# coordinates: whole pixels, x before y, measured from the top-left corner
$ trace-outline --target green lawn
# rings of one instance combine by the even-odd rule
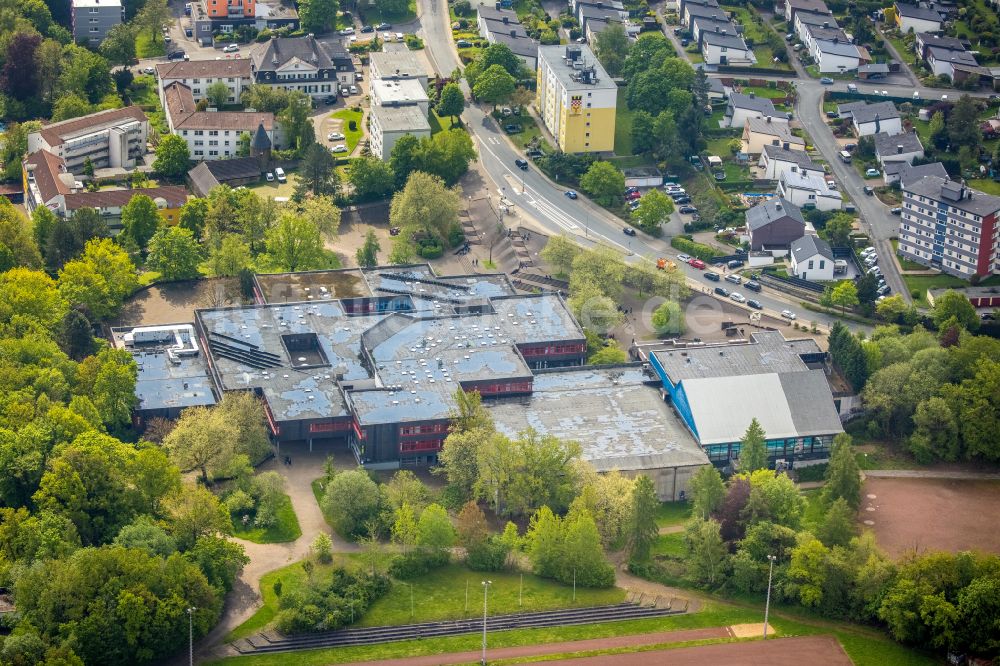
[[[349,108],[345,108],[331,114],[331,118],[341,119],[343,121],[341,129],[341,133],[345,135],[348,153],[352,152],[364,134],[362,123],[363,112],[359,111],[355,111]],[[353,131],[349,129],[349,123],[353,120],[356,124],[356,129]]]
[[[432,134],[452,129],[454,127],[460,127],[459,123],[453,123],[452,118],[447,116],[443,117],[438,116],[437,112],[432,110],[429,119]]]
[[[328,525],[332,528],[332,521],[330,515],[324,508],[322,500],[324,493],[322,486],[322,478],[316,479],[311,482],[311,486],[315,499],[321,510]]]
[[[1000,183],[997,182],[991,179],[973,179],[968,181],[968,184],[973,188],[992,195],[1000,195]]]
[[[135,42],[136,54],[138,58],[148,58],[165,55],[166,51],[165,44],[162,37],[155,38],[148,32],[143,30],[137,34]]]
[[[620,87],[617,93],[617,97],[615,125],[615,134],[614,151],[616,155],[623,156],[632,155],[632,112],[628,107],[626,100],[626,87]]]
[[[743,86],[742,89],[743,94],[748,94],[752,93],[759,97],[774,99],[785,99],[787,95],[786,91],[776,88],[760,86]]]
[[[658,508],[656,516],[656,523],[660,527],[682,524],[690,518],[691,512],[691,504],[685,501],[683,502],[662,502]]]
[[[293,541],[301,536],[301,530],[290,499],[286,493],[277,510],[277,520],[275,524],[266,528],[254,527],[252,524],[245,529],[240,520],[233,520],[234,536],[257,543],[280,543]]]
[[[148,75],[140,75],[135,77],[128,89],[128,96],[132,104],[138,105],[144,108],[152,126],[159,134],[164,135],[169,133],[167,122],[157,91],[156,79]]]
[[[916,54],[913,48],[907,45],[901,36],[894,36],[892,37],[887,37],[888,41],[893,45],[899,54],[906,63],[911,66],[916,65]]]
[[[814,528],[820,524],[825,517],[826,509],[822,501],[822,494],[821,489],[811,489],[802,491],[802,495],[806,501],[806,509],[803,515],[803,526]]]
[[[406,9],[400,12],[384,12],[380,10],[378,6],[372,6],[363,10],[359,4],[359,11],[364,23],[374,25],[383,22],[402,24],[412,22],[416,17],[416,0],[409,0]]]
[[[659,535],[651,551],[652,555],[678,558],[684,556],[686,549],[684,535],[681,531],[677,533]]]
[[[906,271],[921,270],[926,270],[927,267],[918,263],[904,258],[898,255],[898,239],[892,239],[891,242],[893,249],[897,254],[896,258],[902,269]]]
[[[554,149],[547,144],[542,137],[542,133],[532,116],[522,112],[522,116],[511,116],[500,121],[501,125],[514,124],[520,125],[522,131],[512,135],[508,135],[513,143],[521,150],[525,150],[535,139],[539,139],[542,144],[542,150],[547,153],[554,152]]]
[[[926,296],[926,292],[930,289],[949,288],[947,287],[961,288],[970,286],[969,283],[951,275],[943,274],[930,276],[908,275],[902,275],[902,278],[910,291],[915,304],[919,307],[928,307]]]

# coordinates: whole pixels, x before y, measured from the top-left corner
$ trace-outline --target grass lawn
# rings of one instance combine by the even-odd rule
[[[405,11],[395,12],[383,12],[377,6],[373,7],[369,10],[361,9],[359,6],[359,11],[365,24],[374,25],[384,22],[393,23],[408,23],[416,19],[416,0],[409,0]]]
[[[765,28],[754,21],[755,15],[749,8],[741,6],[723,5],[722,7],[726,12],[731,12],[733,16],[744,27],[743,37],[747,40],[751,40],[754,44],[758,44],[766,42],[767,36],[765,32]]]
[[[276,512],[277,522],[268,528],[256,527],[251,524],[245,528],[239,520],[233,520],[234,536],[257,543],[280,543],[293,541],[301,535],[301,530],[295,513],[289,497],[285,494]]]
[[[665,502],[661,503],[657,511],[656,518],[656,523],[660,527],[682,524],[688,520],[691,514],[691,504],[686,502]]]
[[[706,152],[709,155],[713,155],[725,158],[731,155],[729,145],[734,139],[738,139],[738,137],[718,137],[720,138],[707,139]]]
[[[341,133],[345,135],[348,152],[352,152],[363,135],[362,119],[363,113],[360,111],[355,111],[349,108],[345,108],[331,114],[331,118],[341,119],[343,121],[341,129]],[[349,129],[349,124],[353,119],[356,129],[353,131]]]
[[[686,549],[683,531],[677,533],[667,534],[658,536],[651,550],[652,556],[659,556],[679,558],[685,555]]]
[[[968,184],[973,188],[992,195],[1000,195],[1000,183],[997,182],[991,179],[973,179],[968,181]]]
[[[322,500],[324,494],[324,490],[321,485],[323,480],[321,477],[312,481],[311,486],[315,499],[321,510],[328,525],[332,528],[332,524],[333,522],[329,514],[324,508]]]
[[[512,116],[502,121],[502,124],[518,124],[523,129],[519,133],[508,135],[513,143],[521,150],[525,150],[527,146],[537,139],[542,151],[546,153],[552,153],[556,150],[546,142],[542,136],[542,131],[535,122],[534,118],[526,113],[522,113],[522,116]]]
[[[752,93],[759,97],[774,99],[786,99],[786,92],[780,89],[761,86],[742,86],[742,94],[748,94]]]
[[[689,59],[692,63],[704,63],[704,58],[701,52],[696,47],[689,47],[686,49],[686,53]]]
[[[626,87],[620,87],[617,92],[614,151],[616,155],[623,156],[632,154],[632,112],[628,107],[626,100]]]
[[[927,267],[918,263],[904,258],[898,255],[898,243],[898,239],[892,239],[891,243],[894,251],[897,255],[896,257],[902,269],[907,271],[916,270],[926,270]]]
[[[814,528],[821,524],[825,517],[826,509],[822,501],[822,493],[821,489],[802,490],[802,494],[806,501],[806,508],[803,515],[803,526]]]
[[[914,299],[914,304],[920,307],[929,307],[926,297],[926,292],[930,289],[949,288],[947,287],[961,288],[970,286],[969,283],[951,275],[943,274],[930,276],[908,275],[902,275],[903,280]]]
[[[824,112],[832,111],[837,112],[838,102],[832,101],[824,101],[822,109]]]
[[[432,110],[429,121],[433,135],[441,131],[445,131],[461,126],[457,123],[453,123],[452,118],[448,116],[442,117],[438,116],[436,112]]]
[[[902,59],[909,65],[912,66],[916,64],[916,54],[913,48],[907,45],[904,41],[902,37],[898,36],[892,37],[885,37],[893,46],[899,54]]]
[[[150,33],[145,31],[141,31],[137,34],[135,42],[136,54],[138,58],[148,58],[165,55],[166,53],[166,46],[161,36],[154,39]]]

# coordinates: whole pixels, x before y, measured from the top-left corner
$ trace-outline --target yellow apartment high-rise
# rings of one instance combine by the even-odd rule
[[[560,149],[568,153],[613,151],[616,119],[617,86],[598,61],[591,49],[584,45],[555,46],[539,46],[538,56],[536,105],[546,127],[555,138]]]

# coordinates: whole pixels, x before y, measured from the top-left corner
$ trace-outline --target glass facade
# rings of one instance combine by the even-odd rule
[[[821,436],[768,440],[766,444],[769,456],[772,462],[777,459],[784,459],[788,461],[822,458],[829,455],[833,437],[832,435]],[[739,458],[740,442],[706,445],[704,449],[707,456],[712,463],[721,466]]]

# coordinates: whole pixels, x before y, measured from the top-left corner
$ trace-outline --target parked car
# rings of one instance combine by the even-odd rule
[[[340,29],[340,34],[343,35],[351,35],[355,34],[355,29],[352,27],[348,27],[341,30]]]
[[[520,169],[524,171],[528,171],[528,161],[522,158],[516,158],[515,161],[515,165]]]
[[[826,85],[830,85],[834,84],[834,80],[831,78],[827,77],[823,77],[819,80],[821,84]]]
[[[797,318],[796,314],[789,310],[782,310],[780,314],[782,318],[792,320],[796,320]]]
[[[239,46],[236,44],[230,44],[221,49],[225,53],[231,53],[239,51]]]
[[[632,201],[628,202],[628,206],[629,210],[633,212],[637,210],[640,206],[640,200],[634,200],[636,201]]]
[[[574,191],[572,190],[568,190],[563,194],[570,199],[575,200],[578,198],[578,194]]]
[[[336,96],[334,95],[327,95],[323,100],[324,104],[331,105],[336,103]]]
[[[345,140],[345,135],[341,133],[337,132],[330,132],[327,137],[327,141],[341,140]]]
[[[383,22],[374,27],[376,28],[375,29],[380,31],[387,30],[388,30],[393,26],[389,23]]]
[[[693,258],[688,261],[690,266],[699,270],[705,270],[706,266],[705,262],[700,259]]]
[[[331,148],[331,152],[336,153],[343,153],[348,151],[348,150],[345,144],[337,144]]]
[[[757,292],[761,292],[762,290],[760,283],[753,280],[748,280],[744,285],[746,289]]]
[[[865,173],[866,178],[873,178],[878,177],[881,175],[879,170],[872,168],[868,168]]]
[[[473,45],[471,41],[464,39],[458,39],[456,43],[457,48],[471,48]]]
[[[283,169],[279,167],[274,169],[275,178],[276,176],[278,182],[283,183],[287,182],[287,178],[285,173]]]
[[[403,42],[405,38],[404,33],[400,32],[396,32],[395,34],[395,38],[397,42]]]
[[[640,188],[633,186],[629,186],[631,187],[626,187],[624,194],[626,196],[634,192],[638,192]]]
[[[642,193],[637,190],[626,195],[625,199],[632,201],[640,199],[642,197]]]
[[[690,41],[686,38],[680,39],[680,43],[683,48],[685,48],[689,45]]]
[[[727,262],[728,268],[733,269],[739,268],[745,265],[742,260],[734,259]]]
[[[728,297],[730,292],[725,288],[720,286],[715,288],[714,291],[715,294],[725,297]]]
[[[730,293],[730,299],[738,303],[743,303],[747,300],[743,295],[737,292]]]
[[[883,287],[878,288],[876,293],[880,296],[884,296],[888,294],[891,291],[887,284],[882,286]]]
[[[517,124],[509,124],[504,127],[504,131],[508,134],[516,134],[522,132],[521,126]]]
[[[267,182],[274,182],[275,178],[273,173],[272,172],[268,172],[265,174],[265,178]]]
[[[623,228],[623,233],[628,236],[636,236],[636,231],[634,228],[630,227],[627,227]]]
[[[874,194],[874,189],[870,186],[864,186],[863,189],[864,193],[868,196],[873,196]]]
[[[187,38],[192,38],[193,36],[193,32],[191,28],[184,28],[184,33]]]
[[[187,59],[185,51],[181,50],[174,50],[176,51],[169,52],[167,56],[168,60],[178,60]]]
[[[710,281],[719,282],[720,278],[719,274],[714,272],[706,271],[704,274],[704,278]]]
[[[740,276],[733,274],[727,274],[724,279],[728,282],[739,285],[743,282]]]
[[[764,309],[760,302],[755,300],[751,299],[746,301],[746,305],[754,309],[759,310]]]
[[[688,262],[693,258],[689,255],[684,253],[680,253],[677,257],[679,261],[684,262]]]
[[[672,197],[675,204],[687,204],[691,203],[691,198],[685,194],[677,195]]]
[[[356,85],[353,85],[349,86],[350,94],[355,95],[359,94],[359,89]]]
[[[360,32],[366,34],[371,33],[375,31],[375,28],[369,25],[365,25],[361,27]]]
[[[839,114],[835,111],[827,111],[826,113],[826,117],[831,119],[835,119],[839,117]]]
[[[901,215],[901,207],[895,207],[890,209],[890,213],[894,215]]]
[[[691,214],[699,212],[696,207],[688,205],[684,205],[679,208],[679,212],[683,214]]]
[[[142,69],[142,73],[148,75],[155,75],[155,69],[152,67],[146,67]]]

